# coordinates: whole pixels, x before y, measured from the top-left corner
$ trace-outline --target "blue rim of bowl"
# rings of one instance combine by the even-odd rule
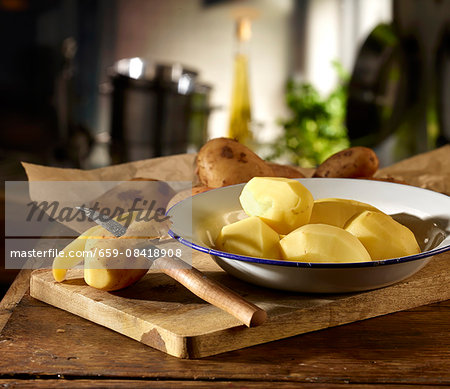
[[[314,268],[352,268],[369,267],[384,266],[413,261],[433,256],[450,250],[450,244],[414,255],[390,259],[367,262],[330,263],[320,263],[302,262],[268,259],[245,256],[224,252],[199,245],[183,238],[171,230],[169,230],[168,234],[182,244],[198,251],[223,258],[258,264],[260,264],[293,267]]]

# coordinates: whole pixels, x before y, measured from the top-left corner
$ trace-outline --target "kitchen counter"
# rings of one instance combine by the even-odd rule
[[[1,384],[48,388],[63,385],[67,387],[216,387],[238,387],[255,388],[275,386],[281,388],[297,385],[314,388],[339,388],[349,383],[354,388],[405,387],[450,385],[450,338],[448,330],[450,321],[450,301],[425,306],[244,349],[195,360],[177,359],[91,322],[31,298],[29,294],[29,271],[22,270],[0,305],[0,380]]]
[[[101,326],[32,298],[29,293],[30,270],[22,270],[0,304],[0,383],[8,387],[52,388],[57,386],[72,387],[135,387],[182,388],[195,387],[204,388],[241,387],[250,388],[273,387],[340,388],[345,386],[355,388],[410,388],[434,386],[450,387],[450,300],[423,306],[369,319],[199,359],[178,359]],[[440,180],[434,169],[432,180],[417,173],[409,176],[416,180],[413,184],[419,186],[426,183],[449,185],[445,178]],[[389,172],[402,180],[408,177],[405,172],[412,164],[404,163]],[[448,146],[439,151],[438,161],[450,150]],[[439,255],[450,262],[450,251]],[[442,166],[442,172],[448,175],[448,167]],[[427,166],[421,162],[415,165]]]

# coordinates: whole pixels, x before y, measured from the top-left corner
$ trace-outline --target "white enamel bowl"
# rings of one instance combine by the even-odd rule
[[[245,216],[239,202],[239,196],[244,184],[225,187],[198,194],[175,205],[167,212],[173,222],[170,235],[182,243],[194,249],[210,254],[220,267],[230,274],[245,281],[265,287],[307,293],[337,293],[363,291],[387,286],[405,279],[418,271],[431,260],[432,256],[450,250],[450,197],[439,193],[410,186],[372,180],[319,178],[299,179],[299,181],[308,188],[315,198],[339,198],[352,199],[368,203],[391,215],[413,230],[423,250],[420,254],[380,261],[353,263],[306,263],[248,257],[220,251],[214,249],[214,242],[222,226],[236,221]]]

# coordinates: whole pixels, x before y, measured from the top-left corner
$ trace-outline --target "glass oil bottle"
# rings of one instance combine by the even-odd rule
[[[237,48],[234,59],[234,76],[231,103],[230,112],[230,117],[228,133],[228,137],[232,138],[248,146],[252,143],[251,120],[251,109],[248,64],[248,45],[251,35],[251,18],[243,17],[236,20],[236,32]]]

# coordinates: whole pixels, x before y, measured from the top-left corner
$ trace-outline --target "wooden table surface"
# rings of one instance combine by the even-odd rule
[[[237,387],[253,388],[270,387],[284,388],[298,386],[309,388],[340,388],[349,384],[354,388],[376,388],[385,387],[406,388],[450,386],[450,301],[430,305],[244,349],[195,360],[177,359],[81,318],[38,301],[28,295],[29,271],[22,270],[0,304],[0,384],[11,387],[49,388],[62,385],[69,387],[178,387],[222,388]]]

